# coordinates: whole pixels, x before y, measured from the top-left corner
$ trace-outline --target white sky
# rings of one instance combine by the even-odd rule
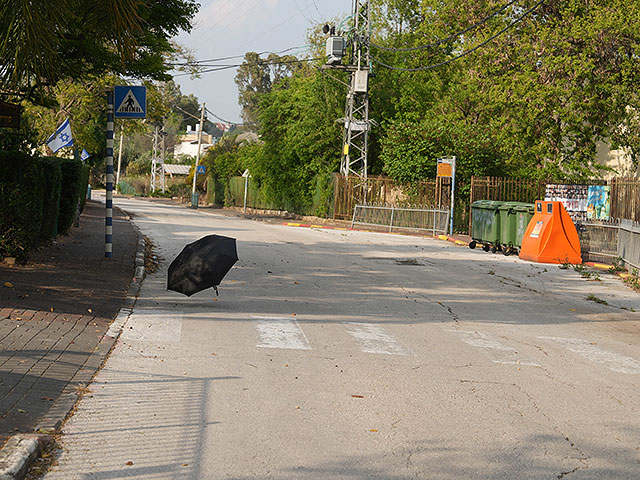
[[[223,64],[242,63],[242,57],[248,51],[272,51],[277,52],[288,48],[302,46],[306,44],[306,33],[312,26],[329,22],[336,17],[344,17],[350,14],[353,0],[201,0],[201,8],[195,19],[193,31],[189,34],[181,34],[175,39],[178,43],[193,51],[197,60],[205,60],[236,55],[241,57],[217,62]],[[182,93],[187,95],[193,93],[210,110],[226,120],[239,123],[241,119],[237,101],[238,93],[234,80],[236,68],[217,72],[205,73],[198,79],[191,80],[189,76],[176,76],[175,81],[180,85]],[[217,121],[209,115],[210,121]]]

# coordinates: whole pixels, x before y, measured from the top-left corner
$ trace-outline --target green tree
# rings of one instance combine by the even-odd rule
[[[169,79],[166,59],[177,52],[169,39],[181,30],[190,30],[192,19],[199,6],[194,0],[109,0],[98,2],[91,0],[57,0],[30,2],[19,0],[8,0],[0,3],[0,29],[3,33],[0,43],[0,88],[4,94],[19,95],[35,101],[42,101],[43,87],[54,85],[61,80],[111,74],[142,78]]]

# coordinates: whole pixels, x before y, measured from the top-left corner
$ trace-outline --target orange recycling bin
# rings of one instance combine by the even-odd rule
[[[540,263],[549,263],[560,264],[565,263],[578,264],[582,263],[580,244],[579,238],[574,224],[561,202],[553,201],[535,201],[535,213],[525,231],[519,256],[522,259]]]

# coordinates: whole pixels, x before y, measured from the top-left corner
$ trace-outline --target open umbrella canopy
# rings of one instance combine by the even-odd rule
[[[214,234],[206,236],[185,246],[181,253],[173,260],[169,267],[168,272],[167,288],[190,296],[207,288],[216,287],[238,259],[235,239]]]

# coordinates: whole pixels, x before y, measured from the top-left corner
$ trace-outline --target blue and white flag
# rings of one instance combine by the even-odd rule
[[[69,119],[67,118],[64,123],[60,125],[56,131],[52,134],[46,142],[47,146],[55,153],[59,150],[64,147],[73,146],[73,139],[70,126]]]
[[[83,149],[80,156],[83,161],[87,160],[90,156],[90,154],[84,149]]]

